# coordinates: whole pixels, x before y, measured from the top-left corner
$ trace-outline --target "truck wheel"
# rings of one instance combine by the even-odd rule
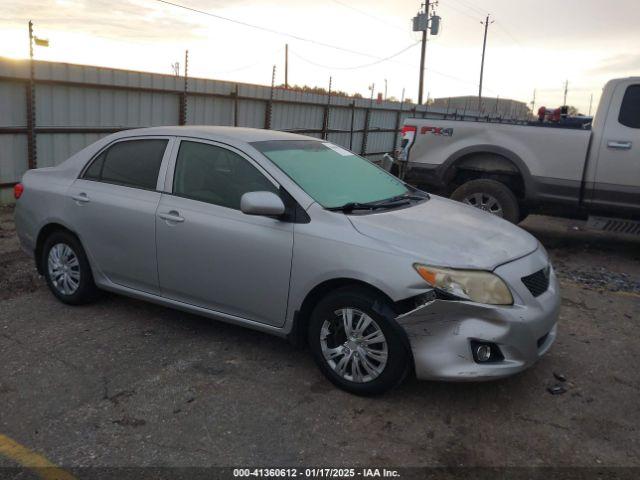
[[[520,213],[517,199],[511,190],[507,186],[500,182],[489,179],[476,179],[468,182],[462,185],[454,191],[451,197],[454,200],[462,202],[505,219],[514,224],[519,222],[520,218]]]

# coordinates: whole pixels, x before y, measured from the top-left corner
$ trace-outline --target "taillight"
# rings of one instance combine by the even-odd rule
[[[23,184],[19,183],[17,183],[14,187],[14,196],[16,200],[20,198],[24,191],[24,187]]]

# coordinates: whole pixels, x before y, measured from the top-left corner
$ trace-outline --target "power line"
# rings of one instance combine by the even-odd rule
[[[496,22],[496,26],[505,34],[513,40],[519,47],[523,47],[523,44],[508,30],[499,22]]]
[[[430,68],[426,68],[425,72],[453,80],[461,83],[478,87],[478,84],[472,81],[444,73]],[[361,67],[333,67],[317,63],[306,58],[290,50],[291,54],[301,60],[314,66],[328,70],[341,69],[345,70],[350,69],[359,68]],[[400,65],[406,68],[415,68],[415,65],[390,59],[386,61],[393,61],[394,64]],[[494,93],[496,93],[496,91],[490,88],[484,87],[484,89]],[[415,46],[418,42],[416,44],[409,46],[411,47]]]
[[[405,32],[409,30],[407,29],[395,24],[391,23],[386,20],[376,16],[358,8],[348,4],[344,3],[339,0],[331,0],[331,1],[344,7],[354,11],[362,15],[375,20],[396,29]]]
[[[466,3],[466,1],[462,0],[455,0],[457,3],[478,14],[483,16],[487,13],[474,5],[472,4]]]
[[[330,70],[352,70],[369,67],[383,62],[388,61],[398,56],[414,47],[420,43],[420,40],[414,43],[387,57],[379,59],[373,62],[356,66],[344,67],[339,67],[329,66],[317,63],[305,58],[294,52],[292,52],[296,57],[306,62],[318,67],[324,68]]]
[[[444,7],[447,8],[451,8],[459,13],[476,22],[478,21],[480,17],[475,17],[458,7],[453,4],[448,4]]]
[[[232,23],[273,34],[287,37],[304,42],[344,52],[374,59],[377,61],[370,64],[362,65],[355,68],[362,68],[386,61],[391,61],[395,63],[415,68],[415,65],[411,65],[392,59],[420,42],[417,42],[406,47],[402,50],[387,57],[382,57],[315,40],[262,26],[238,20],[176,3],[166,0],[151,0],[161,3]],[[463,83],[478,86],[474,82],[450,75],[431,69],[426,69],[428,72]],[[299,58],[322,68],[331,69],[330,67],[312,62],[292,52]],[[352,67],[335,67],[335,69],[355,69]],[[249,68],[257,64],[239,67],[239,69]],[[488,88],[489,91],[494,91]]]
[[[288,37],[293,39],[344,52],[380,60],[380,57],[370,54],[323,42],[311,39],[269,28],[226,17],[176,3],[165,0],[152,0],[154,1],[169,5],[196,13],[208,16],[250,28],[267,32],[273,34]]]
[[[212,75],[221,75],[225,74],[232,73],[244,70],[263,64],[267,63],[271,64],[272,60],[272,56],[279,52],[280,48],[275,51],[270,51],[269,54],[264,54],[260,56],[260,60],[257,60],[249,64],[227,70],[221,71],[212,72]]]

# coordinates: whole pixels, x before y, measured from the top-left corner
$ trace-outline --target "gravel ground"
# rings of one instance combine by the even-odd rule
[[[9,209],[1,209],[0,220],[0,432],[72,470],[82,466],[208,466],[212,465],[417,466],[523,466],[640,467],[640,372],[635,366],[640,355],[640,238],[582,231],[582,223],[534,216],[522,225],[544,242],[561,280],[563,306],[558,340],[547,356],[531,369],[507,380],[476,384],[452,384],[411,381],[381,398],[358,398],[335,389],[319,374],[308,353],[270,336],[110,294],[94,305],[72,308],[55,301],[33,269],[33,262],[19,249]],[[12,465],[0,456],[0,466]]]

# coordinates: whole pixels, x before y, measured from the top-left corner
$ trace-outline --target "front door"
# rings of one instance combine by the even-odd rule
[[[293,224],[266,217],[244,215],[240,210],[240,198],[245,193],[253,191],[279,191],[274,182],[250,160],[239,152],[214,143],[188,140],[181,140],[174,167],[172,193],[162,194],[156,218],[158,269],[162,295],[172,299],[250,320],[282,327],[286,316],[293,243]]]
[[[169,138],[140,138],[119,141],[111,145],[94,158],[80,177],[72,185],[67,193],[66,207],[74,228],[95,266],[113,283],[145,292],[159,294],[156,260],[155,233],[155,214],[161,195],[157,189],[161,167]]]
[[[640,216],[640,83],[631,81],[619,83],[614,92],[604,126],[604,130],[599,148],[596,174],[592,200],[592,206],[605,216],[608,210],[615,208],[616,212],[622,210],[632,215]]]

